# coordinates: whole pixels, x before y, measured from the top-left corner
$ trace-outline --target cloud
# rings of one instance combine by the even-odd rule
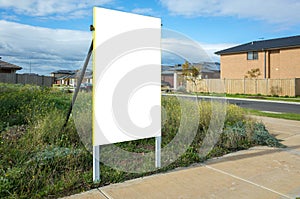
[[[154,15],[155,14],[152,8],[136,8],[131,11],[134,13],[139,14]]]
[[[184,62],[186,60],[190,62],[195,62],[210,61],[210,58],[205,51],[198,42],[193,40],[187,36],[179,32],[168,29],[162,29],[162,41],[161,45],[162,49],[162,55],[163,61],[162,59],[163,64],[176,64]]]
[[[220,56],[213,54],[217,51],[225,49],[236,45],[238,44],[230,44],[225,43],[221,44],[211,44],[203,43],[196,41],[181,33],[172,30],[166,29],[162,29],[162,44],[161,42],[162,50],[162,63],[164,64],[171,65],[183,63],[186,60],[190,62],[196,63],[203,62],[220,62]]]
[[[92,37],[90,32],[79,31],[60,29],[55,29],[45,28],[21,24],[16,22],[9,22],[4,20],[0,20],[0,54],[3,60],[24,67],[19,73],[28,73],[31,65],[31,71],[34,73],[48,75],[52,72],[59,69],[69,69],[73,70],[81,68],[88,50]],[[219,61],[219,57],[213,53],[215,52],[235,45],[236,44],[205,44],[197,42],[182,34],[174,31],[163,29],[162,34],[162,49],[163,64],[177,64],[182,63],[186,60],[191,62],[214,61]]]
[[[1,19],[5,20],[14,21],[20,21],[20,19],[15,15],[9,14],[5,12],[4,12],[0,13],[0,15]]]
[[[201,45],[202,47],[211,59],[216,62],[220,62],[220,56],[215,54],[215,52],[229,48],[234,46],[241,45],[239,44],[226,43],[212,44],[204,43],[200,43],[200,47]]]
[[[200,43],[196,41],[177,39],[179,38],[163,38],[162,41],[162,59],[163,57],[162,63],[166,65],[172,65],[177,64],[184,63],[185,60],[195,63],[204,62],[220,62],[220,58],[219,55],[216,55],[215,52],[232,47],[238,45],[236,44],[225,43],[221,44],[214,44]]]
[[[102,5],[107,4],[113,2],[113,0],[83,0],[79,1],[75,0],[49,0],[45,1],[39,0],[28,0],[15,2],[10,0],[0,0],[0,8],[5,9],[10,9],[16,13],[16,14],[23,15],[31,16],[46,17],[46,16],[62,18],[65,17],[65,18],[69,16],[75,18],[73,13],[77,13],[76,18],[85,17],[89,11],[90,12],[92,6],[98,5]]]
[[[198,43],[193,41],[180,38],[164,38],[163,37],[161,47],[162,45],[162,54],[163,64],[168,64],[172,65],[182,63],[186,60],[193,63],[208,61],[212,61],[208,55],[205,51]]]
[[[242,18],[246,18],[265,21],[269,23],[285,24],[286,23],[290,25],[299,24],[300,20],[299,10],[300,10],[300,0],[263,0],[265,1],[257,0],[246,1],[236,0],[195,0],[191,1],[179,0],[160,0],[161,4],[169,10],[171,14],[185,16],[189,17],[206,16],[233,16]]]
[[[59,29],[53,29],[31,26],[13,22],[9,22],[4,20],[0,20],[0,53],[2,60],[7,61],[20,66],[24,68],[20,73],[29,72],[30,64],[33,72],[43,74],[48,74],[58,69],[76,69],[81,68],[88,49],[92,38],[91,33],[89,32]]]

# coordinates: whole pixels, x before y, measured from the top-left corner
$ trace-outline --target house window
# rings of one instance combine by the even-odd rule
[[[248,52],[247,55],[247,59],[250,60],[258,60],[258,52]]]

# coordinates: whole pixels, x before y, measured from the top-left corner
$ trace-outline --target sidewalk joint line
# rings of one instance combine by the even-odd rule
[[[293,137],[298,135],[300,134],[295,133],[297,134],[290,135],[286,137],[280,138],[280,140],[287,141],[285,139]]]
[[[205,166],[207,168],[215,171],[229,176],[234,178],[245,182],[253,185],[258,187],[269,191],[279,195],[281,196],[289,199],[294,199],[291,197],[286,195],[269,188],[266,187],[255,183],[250,181],[237,176],[229,173],[212,167],[205,164],[202,165]]]
[[[106,199],[112,199],[114,198],[110,198],[106,193],[105,195],[105,191],[104,193],[99,187],[98,190]]]

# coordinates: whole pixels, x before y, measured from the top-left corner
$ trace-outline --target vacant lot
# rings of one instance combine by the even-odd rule
[[[227,105],[223,130],[213,149],[206,156],[201,156],[199,150],[209,130],[210,122],[218,110],[211,108],[219,106],[204,102],[197,104],[201,117],[196,121],[198,126],[195,137],[183,155],[165,167],[157,171],[141,173],[128,173],[120,171],[101,165],[101,182],[97,184],[92,183],[92,154],[86,149],[90,147],[83,145],[71,118],[66,128],[62,130],[68,108],[72,97],[70,94],[48,88],[31,86],[0,84],[0,197],[13,198],[38,198],[42,197],[57,198],[111,183],[121,182],[125,180],[168,170],[178,167],[187,166],[193,163],[204,161],[208,158],[218,156],[238,150],[246,149],[255,145],[266,145],[278,147],[283,147],[278,141],[269,134],[263,125],[246,117],[242,109],[232,105]],[[173,139],[179,130],[180,125],[184,125],[198,116],[191,110],[188,118],[182,118],[182,104],[175,97],[162,97],[162,105],[164,109],[164,124],[162,128],[162,144],[165,148]],[[145,154],[154,150],[154,139],[141,140],[117,144],[116,146],[129,151]],[[91,107],[91,96],[87,93],[81,95],[87,107]],[[186,100],[184,104],[188,111],[191,101]],[[85,130],[91,131],[91,127],[87,121]],[[85,113],[90,117],[92,111],[86,109]],[[125,160],[122,164],[130,166],[130,162]],[[179,139],[179,146],[183,140]],[[111,156],[115,155],[111,151]]]

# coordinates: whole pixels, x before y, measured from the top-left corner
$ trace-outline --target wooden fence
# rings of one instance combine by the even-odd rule
[[[54,77],[46,76],[42,76],[34,74],[25,74],[7,73],[0,73],[0,82],[4,83],[19,84],[34,84],[34,85],[50,87],[53,85],[54,81]]]
[[[267,95],[290,96],[300,96],[300,77],[295,79],[207,79],[199,80],[196,87],[192,82],[187,82],[187,90],[195,92],[217,93],[238,94],[258,94]]]

